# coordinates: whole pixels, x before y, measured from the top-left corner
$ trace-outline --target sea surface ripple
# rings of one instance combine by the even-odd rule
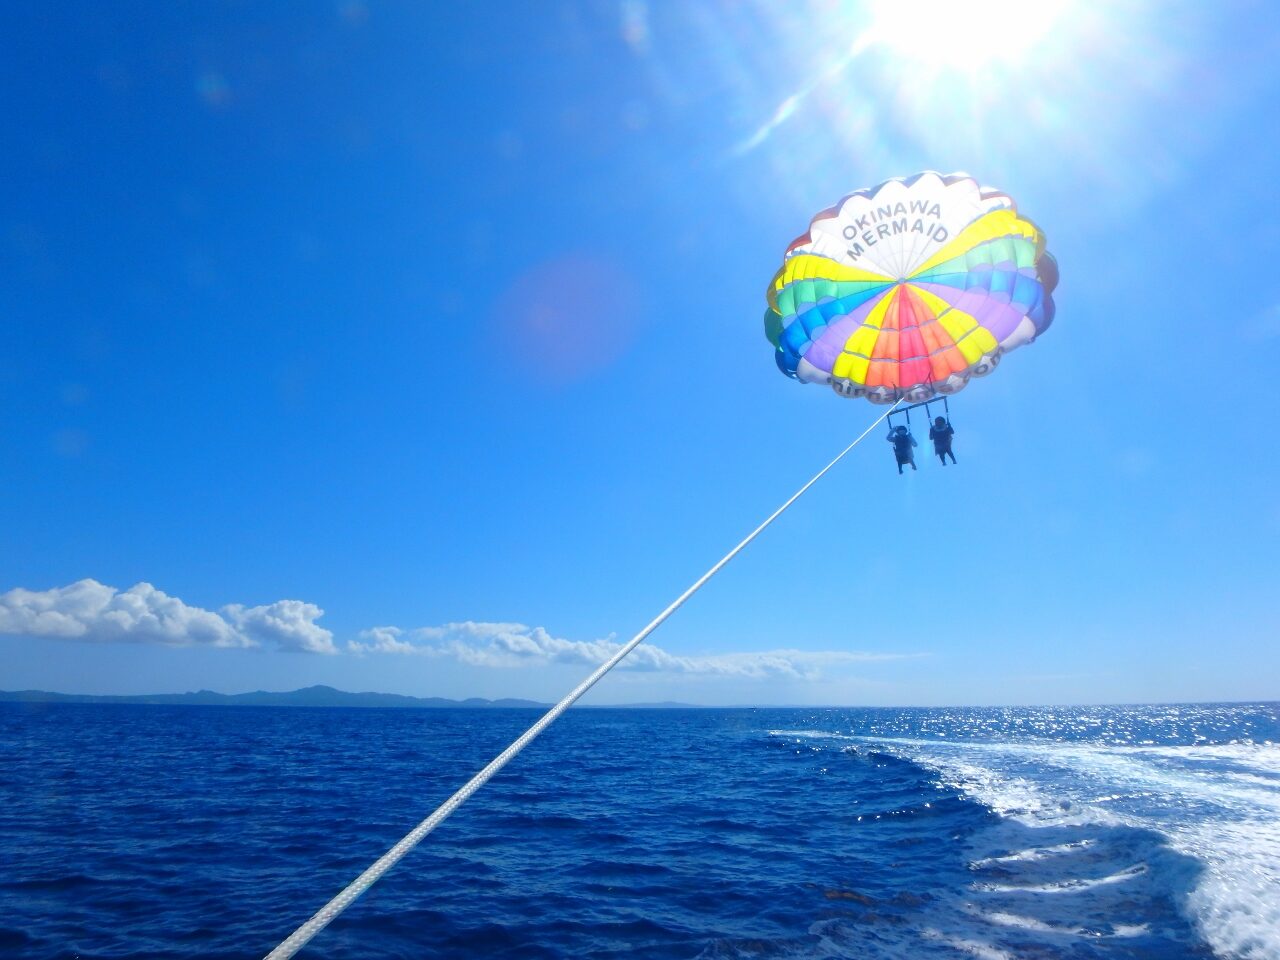
[[[1073,708],[573,710],[307,947],[302,956],[321,958],[539,957],[1088,960],[1092,958],[1266,960],[1280,957],[1280,707],[1276,703]],[[404,710],[0,704],[0,956],[12,958],[260,958],[531,723],[536,712],[495,709]]]

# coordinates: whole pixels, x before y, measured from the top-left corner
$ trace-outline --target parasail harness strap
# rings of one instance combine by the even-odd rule
[[[305,944],[334,919],[512,759],[636,647],[866,437],[900,405],[900,398],[861,434],[726,555],[714,565],[643,629],[618,650],[511,744],[344,889],[268,954],[264,960],[285,960],[295,955]]]

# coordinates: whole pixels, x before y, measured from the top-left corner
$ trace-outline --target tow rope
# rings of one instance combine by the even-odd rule
[[[835,466],[898,407],[900,399],[765,520],[611,657],[594,671],[526,731],[382,856],[268,954],[264,960],[285,960],[292,957],[317,934],[390,869],[593,686],[609,672],[820,479]]]

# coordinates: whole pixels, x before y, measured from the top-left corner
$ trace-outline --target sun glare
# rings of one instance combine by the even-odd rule
[[[730,150],[731,156],[742,156],[758,148],[813,99],[836,120],[836,131],[851,131],[865,149],[865,131],[882,109],[892,112],[894,125],[901,128],[918,120],[937,136],[939,110],[948,115],[952,134],[962,137],[982,128],[983,112],[998,105],[1012,83],[1025,90],[1031,77],[1044,77],[1046,64],[1060,63],[1069,49],[1079,43],[1083,11],[1072,15],[1070,0],[863,0],[834,5],[810,0],[831,22],[832,37],[849,37],[843,49],[835,41],[816,45],[806,33],[795,55],[805,57],[801,82],[777,104],[771,116]],[[884,94],[879,101],[867,95],[869,85],[879,84]]]
[[[900,56],[929,65],[972,71],[996,64],[1016,65],[1029,55],[1048,35],[1064,12],[1067,0],[970,0],[966,4],[950,0],[872,0],[870,5],[871,23],[865,40],[890,48]]]

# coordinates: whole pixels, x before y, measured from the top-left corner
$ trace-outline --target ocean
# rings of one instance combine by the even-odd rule
[[[1089,958],[1280,958],[1280,704],[1219,704],[1053,708],[572,710],[299,954],[305,958],[559,957],[1078,960]],[[0,704],[0,957],[13,958],[257,958],[264,955],[535,719],[528,710],[428,710]]]

